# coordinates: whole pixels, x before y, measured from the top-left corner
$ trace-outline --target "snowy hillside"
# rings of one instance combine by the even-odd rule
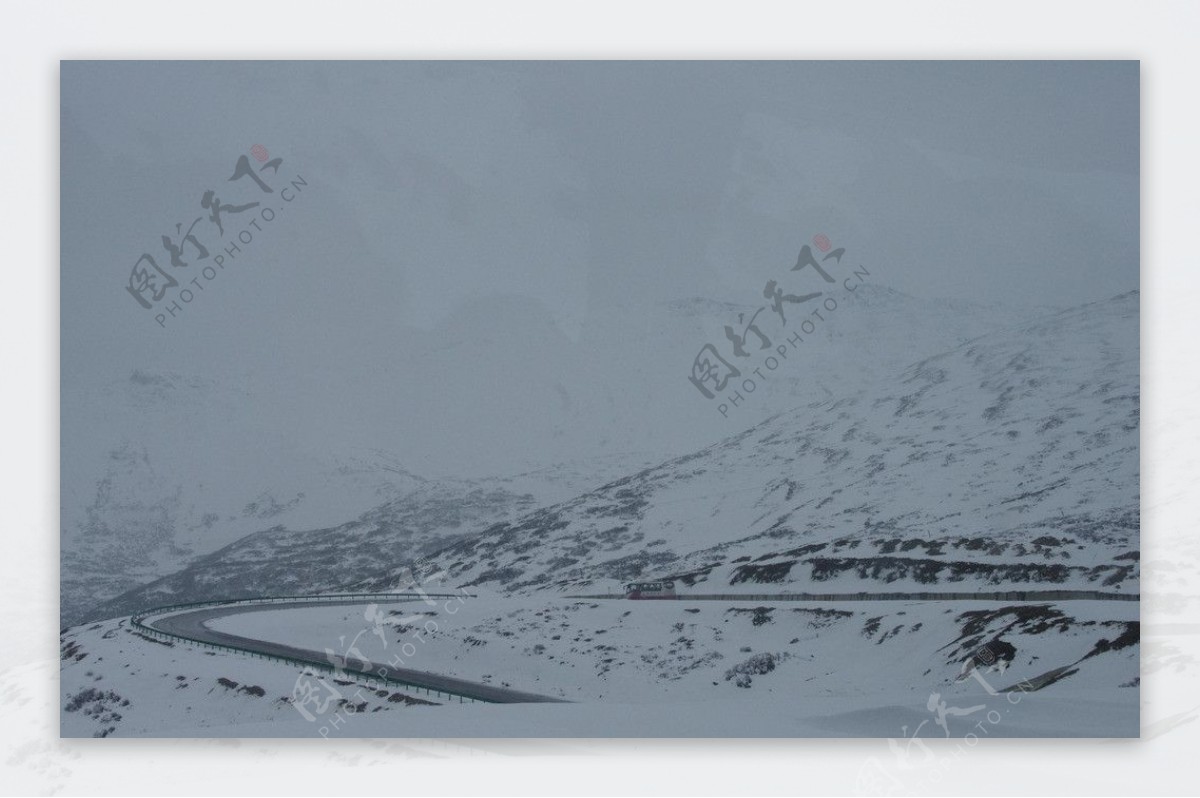
[[[448,606],[398,605],[379,637],[369,633],[373,607],[283,608],[237,615],[211,622],[215,630],[317,650],[352,651],[380,664],[400,655],[406,667],[569,699],[574,704],[550,705],[532,718],[522,705],[481,707],[460,718],[460,706],[399,690],[369,690],[332,677],[326,681],[340,696],[320,717],[305,719],[293,704],[297,670],[286,665],[149,640],[118,619],[72,630],[62,638],[63,732],[68,736],[240,735],[269,733],[274,736],[422,736],[434,733],[480,736],[570,735],[883,736],[943,736],[929,702],[933,695],[947,706],[971,710],[975,717],[948,717],[946,733],[961,736],[992,709],[991,736],[1137,735],[1139,628],[1136,603],[1088,601],[1018,605],[989,602],[892,602],[792,603],[575,601],[542,597],[500,599],[480,597]],[[609,705],[621,708],[623,720],[609,715]]]
[[[215,631],[325,651],[354,647],[370,658],[403,650],[408,668],[578,701],[550,709],[426,706],[395,690],[344,699],[335,710],[354,719],[346,734],[589,734],[692,734],[905,736],[905,726],[939,737],[937,702],[991,716],[1005,708],[992,736],[1136,735],[1140,633],[1136,601],[866,601],[688,600],[686,595],[1081,589],[1133,594],[1139,589],[1137,293],[1131,293],[995,331],[895,370],[835,401],[810,402],[700,450],[562,498],[593,474],[620,467],[621,458],[494,481],[427,482],[344,523],[305,532],[271,529],[250,535],[102,608],[110,617],[169,602],[272,593],[394,589],[409,562],[423,556],[430,589],[461,587],[473,595],[459,611],[405,605],[371,635],[372,608],[269,609],[210,621]],[[72,736],[229,733],[310,736],[319,732],[290,705],[296,669],[143,638],[118,617],[62,634],[64,732]],[[639,602],[571,597],[614,592],[625,579],[673,577],[685,597],[673,602]],[[752,712],[756,723],[727,727],[713,706]],[[1029,696],[1009,717],[1005,688]],[[524,488],[533,484],[561,497],[549,505]]]
[[[200,556],[178,571],[125,591],[113,598],[80,611],[84,620],[114,617],[161,604],[268,595],[287,595],[339,590],[393,565],[409,563],[456,540],[473,536],[499,519],[514,518],[546,503],[570,496],[627,467],[624,459],[607,461],[561,464],[554,468],[493,480],[419,480],[411,491],[362,513],[352,521],[313,529],[290,529],[282,524],[250,534],[212,553]]]
[[[222,736],[226,730],[248,722],[295,724],[301,719],[289,702],[297,675],[296,670],[234,654],[208,652],[209,656],[193,648],[164,644],[130,632],[127,619],[79,627],[61,639],[60,656],[62,661],[61,732],[65,737],[150,736]],[[372,709],[399,713],[427,703],[418,697],[398,692],[380,696],[365,690]]]
[[[452,616],[442,607],[404,605],[393,611],[410,619],[387,630],[387,644],[367,633],[355,642],[366,658],[381,661],[421,629],[420,645],[409,663],[435,672],[583,701],[610,699],[666,702],[704,700],[756,689],[784,695],[804,684],[806,697],[888,691],[875,684],[881,660],[889,663],[889,681],[953,693],[974,664],[990,667],[1003,662],[1002,675],[993,678],[997,691],[1063,668],[1077,668],[1070,683],[1114,689],[1137,678],[1137,605],[1124,602],[1066,602],[1062,604],[1005,605],[991,602],[917,602],[741,603],[724,601],[654,602],[487,599],[467,600]],[[298,612],[285,609],[231,616],[212,622],[216,630],[319,650],[366,626],[364,608],[330,608]]]
[[[62,563],[62,614],[65,621],[84,618],[101,602],[184,567],[188,562],[258,530],[337,523],[389,500],[428,490],[428,481],[402,471],[384,455],[373,453],[359,459],[323,463],[300,455],[290,460],[286,450],[273,450],[284,466],[276,467],[266,447],[254,454],[242,449],[243,463],[258,461],[264,477],[257,483],[215,485],[181,479],[177,462],[164,464],[145,447],[127,442],[111,452],[90,502],[73,519],[64,499]],[[209,473],[223,475],[219,467]]]
[[[480,493],[532,494],[539,507],[561,501],[646,466],[713,443],[757,421],[801,404],[851,393],[917,353],[940,351],[1022,319],[1029,311],[918,299],[869,282],[834,294],[842,306],[836,318],[817,328],[804,352],[760,389],[736,418],[724,419],[684,378],[695,351],[751,305],[695,299],[603,315],[578,341],[563,334],[540,306],[512,301],[482,303],[419,337],[386,372],[351,352],[325,382],[358,386],[338,408],[312,406],[322,376],[274,372],[208,377],[140,370],[85,394],[63,389],[62,616],[64,624],[95,617],[95,606],[173,574],[251,534],[272,530],[335,530],[390,502],[407,501],[406,516],[417,517],[422,495],[430,498],[429,518],[441,513],[456,491],[472,507]],[[509,517],[493,502],[483,526]],[[393,381],[388,373],[420,375],[422,379]],[[296,542],[320,539],[316,532],[297,536]]]
[[[517,591],[611,589],[619,579],[672,576],[699,592],[760,591],[765,583],[777,590],[874,591],[936,585],[975,589],[1045,586],[1138,591],[1138,297],[1137,292],[1054,314],[1005,332],[986,335],[914,365],[855,394],[785,412],[721,443],[634,474],[572,500],[493,527],[481,537],[456,543],[436,557],[456,584]]]

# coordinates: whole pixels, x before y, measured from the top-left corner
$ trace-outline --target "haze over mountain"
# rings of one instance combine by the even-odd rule
[[[62,567],[65,616],[159,578],[257,531],[333,529],[426,488],[439,498],[509,489],[481,481],[529,473],[575,475],[565,482],[526,481],[511,492],[552,504],[653,463],[687,454],[804,403],[850,397],[881,373],[1038,314],[1137,287],[1138,124],[1136,63],[571,63],[266,63],[242,63],[64,63],[62,84],[62,393]],[[273,179],[305,182],[218,277],[162,327],[123,290],[131,265],[179,224],[202,215],[203,192],[221,186],[227,202],[274,197],[227,176],[255,144],[281,160]],[[788,292],[824,291],[841,309],[726,419],[686,380],[698,351],[710,342],[729,355],[724,329],[757,312],[771,279]],[[846,250],[837,281],[863,268],[869,275],[853,295],[792,271],[798,249],[819,232]],[[215,255],[244,222],[231,212],[228,235],[201,219],[202,239]],[[766,309],[773,341],[795,333]]]
[[[85,613],[89,618],[120,614],[157,603],[361,587],[389,589],[404,565],[459,540],[435,559],[460,583],[516,589],[551,586],[572,591],[642,576],[680,576],[713,589],[753,589],[766,582],[790,589],[861,589],[863,580],[892,588],[966,581],[978,589],[1002,585],[1137,588],[1137,395],[1117,388],[1137,384],[1136,293],[1049,315],[969,339],[964,331],[1022,315],[947,304],[928,305],[878,286],[860,286],[794,366],[802,376],[811,362],[824,379],[780,376],[751,397],[767,409],[801,403],[740,434],[658,466],[621,456],[509,478],[425,481],[380,458],[344,468],[325,484],[327,495],[298,493],[285,502],[261,496],[221,523],[248,536],[236,543],[164,566],[153,583],[144,569],[129,576],[128,595]],[[684,322],[701,326],[730,307],[693,300],[673,308]],[[905,349],[921,343],[939,353],[902,369],[894,365]],[[709,403],[695,402],[711,419],[698,427],[709,432],[722,420]],[[154,518],[165,517],[172,506],[137,506]],[[127,507],[122,529],[138,529],[136,514]],[[527,547],[536,538],[542,554],[531,558]],[[179,541],[199,531],[181,526]],[[121,570],[108,558],[108,579]],[[834,386],[846,392],[830,400]]]
[[[802,592],[909,590],[952,584],[968,590],[1056,587],[1137,590],[1139,513],[1138,292],[1133,292],[985,335],[929,357],[853,393],[792,409],[710,447],[629,476],[563,503],[493,527],[482,536],[457,542],[436,558],[455,584],[501,588],[508,591],[610,589],[629,579],[674,577],[708,592],[759,591],[762,585]]]
[[[356,733],[596,734],[898,734],[934,711],[939,694],[979,711],[1005,703],[974,676],[982,665],[1052,699],[1004,728],[1015,735],[1136,734],[1139,700],[1139,68],[1137,62],[64,62],[61,92],[62,727],[67,734],[318,734],[301,715],[297,662],[338,667],[329,687],[364,688],[327,708],[356,718]],[[360,642],[434,680],[355,684],[338,665]],[[513,697],[500,687],[572,701],[535,710],[429,706],[414,690],[452,687],[458,699]],[[163,604],[348,591],[376,593],[337,601],[249,602],[133,620]],[[673,579],[680,601],[624,601],[623,582]],[[414,564],[423,587],[458,591],[451,608],[400,595]],[[144,280],[150,253],[175,284],[160,298]]]
[[[695,353],[705,342],[724,343],[723,327],[752,307],[699,299],[668,303],[652,318],[610,316],[590,349],[573,342],[530,305],[512,301],[487,304],[434,332],[401,366],[404,373],[424,375],[388,395],[346,396],[345,405],[366,402],[377,406],[332,418],[329,429],[291,434],[315,409],[301,396],[272,398],[272,387],[262,376],[219,380],[142,371],[89,396],[63,425],[76,453],[64,465],[63,527],[65,532],[63,619],[85,617],[97,603],[162,577],[251,533],[270,529],[311,530],[310,540],[367,512],[394,513],[394,504],[442,506],[454,497],[492,496],[491,509],[454,533],[482,529],[519,508],[561,501],[655,462],[707,445],[740,426],[794,406],[854,391],[917,353],[942,350],[1036,312],[968,303],[918,300],[880,285],[862,283],[828,293],[840,306],[731,418],[726,418],[686,380]],[[314,435],[342,436],[344,419],[376,417],[395,407],[386,438],[409,442],[399,453],[314,443]],[[476,477],[429,477],[415,473],[410,460],[435,450],[443,467],[476,455]],[[763,321],[761,329],[783,341],[785,328]]]

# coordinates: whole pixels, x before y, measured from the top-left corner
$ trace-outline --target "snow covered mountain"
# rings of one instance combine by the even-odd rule
[[[1138,589],[1138,292],[1052,314],[1004,332],[989,334],[921,361],[854,394],[793,409],[717,444],[607,484],[602,488],[489,529],[485,534],[450,545],[435,558],[455,584],[516,592],[612,589],[618,581],[641,577],[672,577],[699,592],[763,591],[874,591],[940,587],[973,590],[1032,587],[1090,588],[1134,592]],[[390,574],[363,585],[382,588]]]
[[[492,480],[427,480],[408,475],[407,492],[402,492],[401,483],[382,483],[379,494],[396,496],[344,522],[317,528],[293,528],[282,522],[250,534],[213,552],[192,559],[187,565],[165,576],[126,589],[101,602],[82,603],[63,619],[73,623],[128,614],[147,607],[169,603],[268,595],[284,595],[338,590],[390,564],[409,563],[460,538],[473,536],[498,520],[515,518],[539,506],[579,493],[595,479],[620,473],[627,461],[622,460],[560,464],[554,468]],[[258,503],[263,523],[285,516],[287,510]]]
[[[217,553],[248,535],[273,530],[311,530],[294,541],[319,539],[319,530],[335,530],[400,499],[406,516],[419,516],[418,497],[427,496],[431,519],[443,512],[455,491],[474,507],[476,494],[513,493],[510,510],[528,509],[521,497],[532,493],[539,507],[555,503],[649,465],[710,444],[738,429],[800,404],[849,394],[915,353],[939,351],[1025,318],[1029,311],[918,299],[872,283],[831,294],[843,308],[809,337],[811,345],[760,389],[734,420],[722,418],[684,378],[697,350],[706,341],[723,341],[723,328],[752,306],[754,291],[741,298],[746,304],[697,299],[601,314],[577,340],[563,333],[542,306],[513,300],[480,303],[429,332],[414,332],[413,345],[389,354],[396,362],[359,362],[357,354],[346,352],[336,375],[292,371],[279,364],[261,373],[207,377],[141,369],[87,393],[64,384],[62,483],[62,621],[92,618],[97,605],[171,575]],[[337,406],[329,407],[326,383],[355,385]],[[508,518],[507,511],[490,502],[492,516],[478,519],[483,526]],[[392,374],[420,376],[396,381]]]
[[[1013,711],[989,716],[990,736],[1137,736],[1140,627],[1136,602],[1088,601],[1018,605],[990,602],[903,602],[761,603],[745,601],[597,602],[535,595],[514,598],[482,597],[431,608],[419,601],[389,609],[394,621],[374,636],[366,617],[376,606],[279,608],[218,619],[212,623],[218,631],[320,651],[352,639],[356,653],[381,664],[404,652],[405,663],[420,670],[567,699],[565,704],[460,705],[406,688],[366,689],[341,678],[327,681],[334,704],[316,718],[297,713],[297,669],[286,664],[151,640],[128,628],[127,619],[113,619],[67,631],[61,642],[63,736],[421,736],[432,733],[454,736],[841,736],[943,736],[930,700],[974,710],[968,717],[951,717],[945,730],[961,736],[985,717],[984,709]]]
[[[274,528],[250,535],[165,578],[120,596],[93,615],[114,618],[63,634],[63,727],[69,735],[225,733],[309,736],[329,730],[294,711],[295,668],[222,653],[209,656],[139,637],[119,615],[170,602],[279,593],[394,589],[406,566],[418,556],[440,571],[430,589],[466,588],[461,610],[434,609],[417,602],[391,613],[404,621],[369,635],[376,606],[275,609],[218,619],[213,629],[320,651],[348,640],[379,660],[400,650],[421,670],[570,699],[560,710],[434,708],[411,691],[371,690],[358,697],[349,681],[339,710],[355,717],[354,735],[437,729],[449,734],[528,736],[533,728],[560,734],[629,734],[630,723],[645,735],[904,735],[939,736],[937,701],[977,711],[1007,705],[1004,690],[1037,694],[993,730],[994,736],[1136,735],[1140,633],[1137,602],[1095,600],[1012,602],[995,600],[773,601],[750,594],[1079,589],[1135,594],[1139,584],[1137,292],[994,331],[893,371],[835,400],[809,402],[711,445],[548,504],[522,487],[550,484],[550,472],[494,481],[427,482],[344,523],[303,532]],[[625,579],[675,578],[683,602],[615,602],[571,596],[612,592]],[[552,469],[556,491],[569,492],[592,474],[619,469],[619,458],[598,469]],[[733,728],[713,705],[757,719]],[[748,597],[687,601],[688,594],[741,594]],[[413,606],[425,625],[411,626]]]
[[[128,441],[112,451],[89,503],[72,519],[64,501],[62,569],[62,616],[64,621],[85,616],[98,603],[185,566],[189,562],[250,533],[270,527],[291,527],[340,521],[391,498],[408,495],[425,487],[426,480],[406,473],[380,455],[369,461],[331,463],[323,474],[318,461],[306,461],[313,473],[278,477],[258,485],[218,486],[181,480],[171,463],[164,464],[146,447]]]

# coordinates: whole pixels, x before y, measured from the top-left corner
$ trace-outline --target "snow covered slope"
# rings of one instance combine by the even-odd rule
[[[458,585],[477,595],[455,613],[414,604],[372,634],[369,608],[278,609],[214,621],[218,629],[320,650],[355,645],[368,657],[403,650],[407,666],[580,701],[553,709],[424,707],[390,695],[370,697],[346,734],[642,734],[897,735],[926,721],[923,734],[941,735],[931,704],[1005,716],[991,735],[1136,735],[1140,629],[1137,602],[838,601],[686,600],[687,593],[979,591],[1063,588],[1136,594],[1139,582],[1137,293],[1050,315],[974,339],[895,371],[835,401],[810,402],[698,451],[632,473],[546,506],[520,487],[545,481],[546,473],[491,484],[496,492],[430,483],[345,523],[309,532],[269,530],[248,537],[105,609],[115,615],[153,604],[204,597],[346,588],[391,589],[413,555],[423,555],[440,589]],[[317,732],[286,700],[296,673],[282,666],[222,659],[215,671],[202,652],[138,638],[117,619],[63,634],[64,728],[71,734],[241,733],[308,736]],[[625,579],[673,576],[686,597],[669,603],[574,599],[564,594],[609,592]],[[1031,692],[1010,717],[1006,689],[1021,684]],[[558,472],[563,493],[579,483]],[[962,717],[943,718],[958,735]]]
[[[183,437],[170,435],[151,448],[128,439],[109,452],[85,507],[67,487],[82,484],[73,474],[88,468],[86,459],[63,458],[62,618],[67,623],[93,617],[95,606],[135,587],[176,571],[195,559],[254,532],[270,528],[303,528],[338,524],[378,505],[430,490],[430,482],[405,471],[391,458],[380,452],[323,458],[258,439],[252,432],[225,429],[218,437],[244,433],[244,438],[224,452],[234,466],[222,468],[219,462],[204,463],[214,450],[188,445]],[[183,478],[190,458],[194,458],[196,481]],[[244,468],[261,474],[252,482],[240,475]]]
[[[622,472],[626,459],[562,464],[554,468],[492,480],[421,480],[408,492],[358,515],[354,520],[322,528],[296,530],[280,525],[250,534],[210,554],[200,556],[180,570],[124,592],[114,598],[82,611],[86,620],[114,617],[165,604],[272,595],[291,595],[340,590],[386,568],[410,563],[458,539],[474,536],[498,519],[515,518],[540,505],[574,495],[604,476]]]
[[[615,580],[671,576],[700,592],[783,590],[828,592],[898,590],[951,585],[950,589],[1091,588],[1138,591],[1138,293],[1053,314],[927,358],[861,392],[789,411],[712,446],[637,473],[562,503],[492,527],[483,536],[455,543],[435,558],[456,583],[520,593],[612,588]],[[386,574],[362,587],[383,588],[393,576]]]
[[[61,735],[67,737],[148,736],[221,736],[245,723],[266,723],[283,730],[292,724],[315,734],[291,704],[298,670],[245,656],[159,642],[133,632],[124,619],[78,627],[61,638]],[[400,713],[428,704],[424,699],[403,692],[362,690],[363,697],[370,704],[360,711]],[[353,697],[357,686],[334,704],[333,711],[354,711],[362,701]]]
[[[405,667],[558,696],[578,702],[531,714],[518,705],[476,709],[463,718],[457,705],[425,706],[402,692],[365,690],[330,677],[325,681],[341,695],[315,718],[304,718],[291,703],[298,673],[294,667],[140,637],[120,619],[74,629],[62,637],[63,733],[68,736],[115,735],[425,736],[434,732],[469,736],[842,735],[903,737],[905,724],[920,737],[961,736],[986,717],[990,736],[1136,736],[1137,730],[1139,628],[1136,603],[1090,601],[1016,605],[993,602],[870,602],[814,603],[581,601],[533,596],[399,605],[374,635],[377,607],[279,608],[213,620],[218,631],[387,663],[399,657]],[[934,695],[942,705],[968,713],[941,718],[948,726],[939,728]]]
[[[350,640],[369,661],[384,662],[408,642],[406,666],[579,701],[618,700],[675,702],[719,698],[749,688],[784,694],[802,685],[806,697],[872,692],[883,696],[896,683],[952,693],[976,665],[997,670],[996,691],[1061,668],[1076,668],[1074,683],[1097,689],[1136,685],[1139,633],[1137,604],[1099,601],[1016,604],[992,602],[774,602],[694,601],[647,602],[481,597],[427,606],[415,603],[390,611],[405,622],[385,625],[382,636],[355,633],[370,629],[367,608],[322,607],[299,611],[284,608],[223,617],[210,624],[219,631],[321,651]],[[889,683],[875,685],[886,662]]]
[[[169,575],[255,532],[336,529],[389,502],[431,495],[431,516],[458,490],[472,506],[476,491],[532,494],[540,506],[560,501],[646,466],[707,445],[784,409],[857,391],[880,371],[920,353],[938,351],[1027,317],[1028,311],[915,298],[870,282],[834,294],[842,309],[809,337],[810,345],[730,419],[722,418],[684,378],[697,350],[705,341],[723,341],[723,327],[752,306],[761,288],[747,283],[743,304],[694,299],[600,313],[576,340],[559,331],[543,307],[511,300],[481,303],[416,336],[385,364],[350,351],[338,358],[337,374],[287,369],[284,364],[264,364],[262,373],[200,376],[140,368],[97,389],[76,387],[69,374],[64,377],[62,429],[62,622],[93,618],[96,605]],[[347,386],[330,407],[329,385]]]

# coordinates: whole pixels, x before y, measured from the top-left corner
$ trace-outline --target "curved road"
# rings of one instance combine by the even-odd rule
[[[362,600],[348,600],[344,602],[317,601],[282,604],[270,603],[205,608],[143,621],[145,625],[159,631],[199,641],[236,647],[268,655],[286,657],[322,666],[331,664],[323,652],[249,638],[214,630],[206,626],[207,622],[232,615],[270,610],[301,608],[313,606],[360,606]],[[522,703],[543,702],[566,703],[563,699],[529,693],[422,671],[368,662],[360,662],[354,657],[345,663],[344,670],[399,681],[409,686],[443,691],[490,703]],[[373,597],[374,603],[383,603]]]
[[[285,608],[344,606],[361,606],[364,602],[387,603],[374,593],[337,601],[323,600],[282,603],[269,601],[228,606],[215,606],[183,611],[143,621],[145,625],[155,630],[195,641],[229,646],[266,655],[284,657],[322,667],[331,665],[324,652],[244,637],[211,629],[206,625],[210,621],[233,615]],[[1056,601],[1077,599],[1138,601],[1139,596],[1076,590],[1037,590],[1020,592],[970,593],[818,594],[698,594],[672,596],[673,600],[768,601],[968,600],[1019,601]],[[345,662],[343,670],[398,682],[403,686],[436,690],[489,703],[525,703],[540,702],[569,703],[562,699],[505,688],[408,668],[401,668],[353,658]],[[568,596],[573,599],[620,599],[615,595]],[[396,599],[397,603],[414,599],[406,597]]]
[[[652,596],[642,600],[765,602],[847,602],[870,601],[983,601],[1006,602],[1052,602],[1082,600],[1105,601],[1140,601],[1140,594],[1134,593],[1126,594],[1088,590],[1066,589],[1053,590],[1039,589],[1035,590],[967,592],[868,592],[848,593],[698,594],[685,593],[667,596]],[[583,600],[626,600],[625,596],[614,594],[569,595],[567,598]]]

